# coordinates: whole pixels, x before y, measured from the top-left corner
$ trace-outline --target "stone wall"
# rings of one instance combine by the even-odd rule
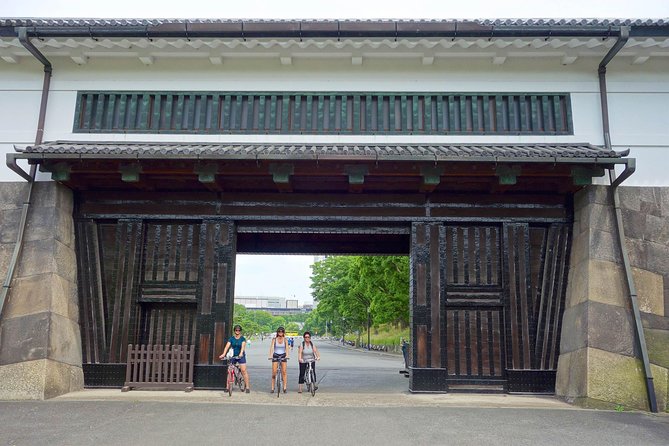
[[[0,323],[0,399],[45,399],[83,388],[83,380],[76,282],[76,267],[72,213],[73,203],[71,190],[52,182],[35,183],[28,217],[23,248]],[[23,203],[27,196],[29,184],[24,183],[0,183],[0,273],[4,281],[15,244]]]
[[[575,217],[567,299],[562,328],[561,351],[558,367],[556,393],[575,403],[590,407],[623,407],[649,409],[644,375],[634,328],[634,320],[617,237],[611,187],[591,186],[576,194],[574,203]],[[627,250],[632,268],[653,375],[658,408],[665,410],[669,396],[669,296],[669,188],[656,188],[619,187]]]

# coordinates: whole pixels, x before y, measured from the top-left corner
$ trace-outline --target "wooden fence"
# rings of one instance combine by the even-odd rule
[[[133,388],[146,388],[177,389],[189,392],[193,390],[193,372],[195,356],[195,345],[135,345],[129,344],[128,349],[125,383],[121,391],[127,391]]]

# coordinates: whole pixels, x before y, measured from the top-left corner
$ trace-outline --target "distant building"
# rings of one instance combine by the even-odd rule
[[[274,315],[293,314],[310,311],[314,308],[312,304],[306,304],[300,307],[298,299],[288,299],[281,297],[244,296],[236,296],[234,302],[243,305],[246,309],[253,310],[260,310],[267,311]]]

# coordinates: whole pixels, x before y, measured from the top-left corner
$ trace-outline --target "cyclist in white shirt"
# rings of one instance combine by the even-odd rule
[[[274,388],[276,376],[278,369],[278,362],[279,358],[284,358],[288,360],[290,356],[290,347],[285,337],[285,328],[281,325],[277,330],[276,335],[271,341],[269,353],[269,357],[272,361],[272,370],[271,393],[274,393]],[[283,380],[283,393],[286,393],[287,379],[287,365],[286,361],[281,361],[281,372]],[[281,389],[276,389],[278,393]]]

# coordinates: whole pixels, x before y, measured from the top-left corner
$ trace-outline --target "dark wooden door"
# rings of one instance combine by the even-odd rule
[[[412,273],[411,290],[412,344],[410,389],[414,391],[455,390],[486,391],[553,392],[559,349],[559,339],[566,287],[569,252],[570,229],[568,223],[431,224],[418,222],[412,226]]]
[[[87,385],[122,385],[128,344],[196,345],[195,385],[202,387],[223,387],[223,376],[217,357],[222,350],[232,317],[236,239],[234,225],[230,220],[220,219],[190,221],[129,219],[108,220],[82,219],[77,222],[78,271],[84,378]]]
[[[450,390],[462,385],[473,389],[475,384],[496,385],[503,388],[505,376],[504,359],[505,355],[504,338],[505,315],[501,268],[500,226],[445,226],[445,309],[446,367]]]

